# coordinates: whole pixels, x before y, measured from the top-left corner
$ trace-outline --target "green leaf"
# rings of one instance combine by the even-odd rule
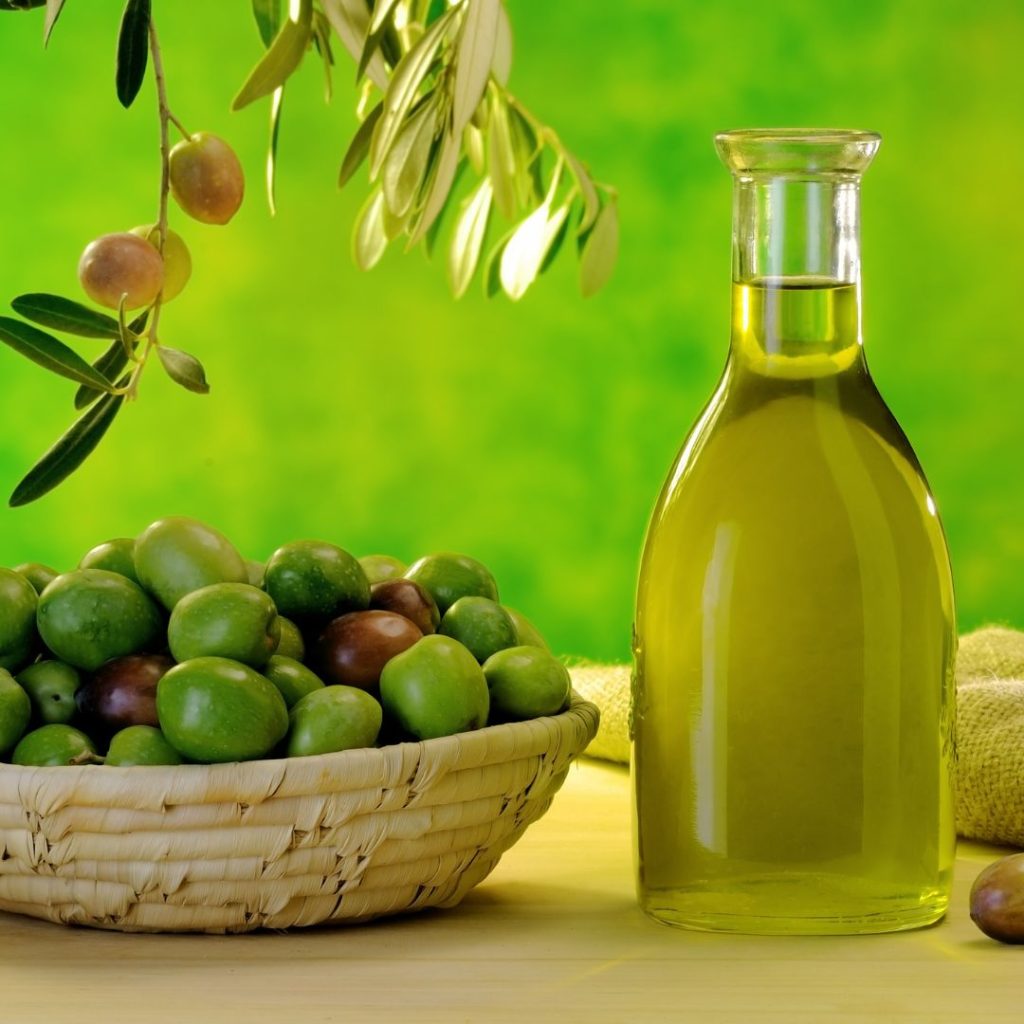
[[[276,215],[276,179],[277,155],[281,114],[283,105],[284,86],[280,86],[273,92],[271,101],[269,142],[266,163],[266,184],[268,204],[271,215]]]
[[[422,208],[406,248],[410,249],[422,239],[444,207],[451,191],[461,162],[461,136],[457,137],[446,131],[441,140],[439,153]]]
[[[384,163],[381,179],[382,190],[389,210],[397,217],[404,217],[410,209],[423,181],[436,132],[436,107],[432,95],[407,119]]]
[[[542,198],[545,192],[542,175],[542,149],[533,126],[513,105],[507,109],[513,155],[516,192],[521,206],[528,206]]]
[[[357,83],[362,79],[372,59],[380,48],[389,27],[389,19],[398,0],[377,0],[368,24],[365,41],[358,62],[356,77]]]
[[[514,219],[517,210],[516,163],[506,106],[496,96],[491,105],[491,112],[488,131],[489,171],[494,188],[494,202],[500,213],[508,220]]]
[[[448,197],[437,216],[423,236],[423,248],[428,259],[432,258],[437,238],[443,228],[445,219],[453,204],[453,198],[458,188],[460,181],[469,163],[464,160],[459,163]]]
[[[112,387],[109,380],[105,378],[70,348],[52,336],[18,320],[7,317],[0,317],[0,340],[39,365],[63,377],[98,388],[104,391],[110,391]]]
[[[619,226],[617,204],[614,200],[603,207],[596,219],[592,229],[583,242],[580,257],[580,285],[583,296],[590,297],[602,288],[611,276],[617,259],[619,243]]]
[[[388,243],[384,227],[383,216],[385,207],[383,194],[380,189],[376,189],[371,194],[362,209],[355,225],[353,237],[353,258],[360,270],[368,270],[377,264],[383,255]]]
[[[93,367],[107,379],[112,380],[124,369],[128,362],[128,356],[119,337],[113,342],[98,359],[93,362]],[[83,384],[77,389],[74,399],[74,407],[79,410],[85,408],[102,395],[104,392]]]
[[[452,119],[454,134],[459,137],[480,103],[491,74],[497,38],[501,0],[462,0],[466,10],[458,39],[454,60],[455,80],[453,92]]]
[[[38,499],[56,487],[80,466],[96,447],[111,425],[120,410],[124,400],[124,395],[105,395],[76,421],[72,426],[40,459],[16,487],[9,500],[10,507],[22,506]],[[118,382],[123,386],[127,379]]]
[[[259,32],[261,38],[265,47],[269,47],[278,33],[282,18],[282,5],[281,0],[252,0],[252,8]]]
[[[515,227],[507,232],[492,248],[487,258],[483,275],[483,283],[484,293],[487,298],[491,298],[501,290],[500,268],[502,258],[505,248],[515,232]]]
[[[571,153],[565,152],[571,172],[577,183],[584,203],[584,211],[577,230],[577,237],[585,235],[594,224],[601,210],[600,200],[595,186],[589,174],[583,164]]]
[[[507,11],[502,3],[499,7],[498,23],[492,68],[492,74],[501,86],[506,86],[510,76],[513,53],[513,42],[511,26]]]
[[[12,300],[11,306],[20,315],[34,322],[50,328],[83,337],[107,339],[118,335],[119,328],[116,320],[73,300],[46,293],[26,293]]]
[[[539,271],[539,275],[545,274],[557,257],[561,249],[568,234],[569,224],[571,218],[568,215],[564,220],[549,248]]]
[[[0,0],[0,10],[17,11],[28,10],[42,6],[46,3],[46,0]]]
[[[272,93],[285,82],[300,64],[310,43],[312,28],[312,0],[300,0],[296,20],[289,19],[285,22],[262,58],[251,72],[232,103],[232,109],[238,111],[254,101]]]
[[[568,215],[569,205],[563,205],[552,212],[550,197],[518,225],[505,247],[501,257],[500,275],[501,285],[506,294],[515,301],[521,298],[537,276]]]
[[[493,193],[492,185],[488,178],[484,178],[474,192],[463,202],[450,245],[448,266],[451,285],[454,296],[459,299],[467,290],[478,265],[490,215]]]
[[[338,186],[342,187],[346,184],[365,159],[369,150],[370,142],[376,124],[380,117],[383,110],[383,103],[379,102],[369,113],[362,123],[353,137],[343,158],[339,174]]]
[[[210,387],[207,381],[204,368],[197,358],[188,353],[160,344],[156,350],[160,361],[168,375],[173,381],[185,389],[197,394],[209,394]]]
[[[148,36],[151,13],[150,0],[128,0],[122,16],[118,40],[116,74],[115,78],[117,97],[124,108],[129,108],[138,93],[144,79],[148,56]]]
[[[312,39],[321,58],[324,71],[324,88],[325,102],[330,103],[333,95],[332,72],[334,58],[330,40],[331,28],[330,23],[320,10],[314,12]]]
[[[369,28],[370,13],[364,0],[321,0],[321,5],[325,14],[344,45],[356,63],[360,61]],[[389,79],[387,68],[382,55],[378,52],[374,54],[365,70],[367,78],[383,91],[387,90]]]
[[[430,27],[416,45],[408,52],[395,69],[383,99],[383,113],[373,134],[370,147],[370,164],[371,178],[376,179],[407,115],[415,103],[421,83],[430,70],[434,56],[455,16],[462,11],[460,7],[450,9]]]
[[[50,37],[64,6],[65,0],[46,0],[46,12],[44,24],[44,47],[48,45]]]
[[[463,146],[470,165],[477,176],[482,177],[486,170],[486,149],[483,132],[471,122],[463,131]]]

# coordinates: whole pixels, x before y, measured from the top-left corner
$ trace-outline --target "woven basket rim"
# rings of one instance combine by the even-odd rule
[[[217,763],[185,763],[178,765],[113,766],[93,764],[54,766],[18,765],[0,761],[0,775],[38,775],[45,772],[46,778],[71,783],[100,768],[105,778],[138,780],[141,769],[157,784],[161,776],[181,778],[183,774],[249,771],[281,772],[285,766],[300,763],[312,770],[320,765],[336,769],[344,767],[346,761],[364,765],[377,761],[383,766],[387,760],[389,751],[397,749],[421,749],[423,757],[454,752],[473,737],[483,740],[493,740],[504,735],[509,737],[528,736],[534,733],[538,724],[549,723],[567,724],[571,721],[585,719],[590,720],[598,715],[597,706],[573,692],[569,707],[553,715],[485,726],[477,730],[417,741],[413,740],[376,747],[365,747],[330,753],[300,757],[269,758]]]

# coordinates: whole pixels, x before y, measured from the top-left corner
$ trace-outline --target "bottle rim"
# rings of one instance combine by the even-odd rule
[[[802,128],[759,128],[722,131],[715,135],[715,145],[721,159],[734,175],[744,177],[767,176],[860,176],[871,162],[882,142],[879,132],[852,129]]]

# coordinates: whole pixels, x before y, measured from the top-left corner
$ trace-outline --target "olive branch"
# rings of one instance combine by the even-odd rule
[[[391,242],[404,237],[406,251],[422,243],[430,255],[449,207],[455,203],[458,180],[468,169],[477,181],[459,204],[447,249],[447,273],[456,298],[464,294],[481,265],[484,293],[519,299],[551,263],[569,234],[576,239],[582,294],[591,296],[605,284],[614,267],[618,243],[616,190],[593,179],[584,163],[507,89],[512,60],[512,32],[503,0],[291,0],[285,19],[280,0],[253,0],[253,11],[267,50],[234,99],[236,111],[263,97],[271,96],[271,127],[267,169],[268,199],[273,210],[277,140],[285,85],[309,51],[316,50],[324,64],[329,96],[332,64],[331,28],[357,64],[360,124],[341,162],[339,184],[344,187],[367,162],[371,188],[352,232],[355,264],[366,271],[378,263]]]
[[[619,232],[616,189],[594,179],[584,163],[508,89],[512,60],[512,30],[503,0],[287,0],[252,0],[252,11],[265,50],[233,101],[235,111],[270,97],[270,138],[266,167],[267,198],[274,214],[278,142],[285,86],[310,52],[316,51],[324,66],[326,99],[331,99],[335,36],[355,61],[359,125],[342,159],[337,181],[344,188],[366,164],[371,189],[353,225],[353,261],[364,271],[376,266],[391,243],[403,238],[405,251],[418,247],[433,255],[446,221],[453,218],[446,246],[447,277],[456,298],[465,294],[479,270],[484,293],[519,300],[552,263],[570,236],[576,244],[582,295],[592,296],[609,280],[617,258]],[[197,394],[210,391],[203,367],[193,355],[165,346],[157,336],[164,299],[162,293],[129,323],[123,295],[116,319],[73,300],[43,292],[17,296],[11,307],[25,319],[0,316],[0,341],[52,372],[78,383],[74,408],[85,411],[28,472],[8,500],[13,507],[41,498],[75,471],[98,445],[125,402],[136,398],[143,372],[154,352],[172,381]],[[126,108],[134,102],[151,62],[156,86],[160,131],[160,192],[154,244],[163,259],[168,230],[169,126],[192,138],[168,106],[161,52],[149,0],[128,0],[121,19],[115,82],[118,99]],[[66,0],[0,0],[0,12],[45,7],[43,35],[47,45]],[[110,347],[91,362],[35,324],[81,338],[107,339]],[[464,190],[460,180],[467,175],[476,179]]]

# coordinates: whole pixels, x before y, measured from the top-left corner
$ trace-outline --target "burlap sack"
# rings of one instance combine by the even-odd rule
[[[961,637],[957,666],[957,775],[956,822],[959,835],[969,838],[1024,847],[1024,632],[993,625]],[[585,752],[588,756],[628,764],[630,753],[628,726],[630,694],[630,667],[582,663],[571,667],[574,688],[582,696],[598,705],[601,711],[600,730]]]

